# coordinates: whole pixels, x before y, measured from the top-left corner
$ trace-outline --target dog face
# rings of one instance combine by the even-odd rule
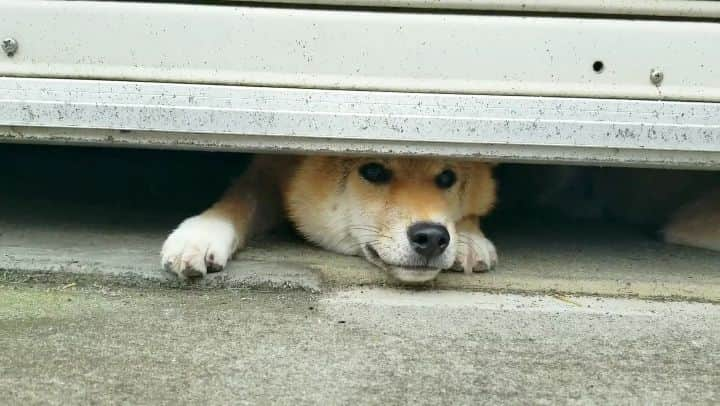
[[[419,282],[432,279],[443,269],[451,268],[455,260],[459,241],[456,230],[456,222],[466,216],[486,214],[494,202],[495,188],[489,165],[483,163],[413,158],[376,158],[307,157],[300,165],[286,192],[289,215],[299,229],[307,238],[328,249],[347,254],[360,255],[404,282]]]

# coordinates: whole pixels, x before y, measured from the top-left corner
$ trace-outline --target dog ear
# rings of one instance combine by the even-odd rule
[[[484,162],[473,162],[468,165],[466,172],[467,179],[465,180],[466,184],[462,190],[463,195],[461,197],[463,204],[463,216],[476,215],[481,216],[486,214],[493,208],[496,198],[496,184],[492,174],[492,164]]]

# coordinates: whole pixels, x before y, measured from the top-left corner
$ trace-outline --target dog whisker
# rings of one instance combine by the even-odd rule
[[[364,239],[369,237],[375,239],[387,239],[392,240],[391,237],[383,234],[379,234],[371,231],[367,231],[366,233],[357,233],[356,235],[348,234],[343,235],[333,239],[336,245],[340,245],[346,241],[351,238],[355,238]],[[354,249],[360,246],[368,244],[366,243],[356,242],[350,244],[349,249]],[[339,232],[339,234],[343,232]]]

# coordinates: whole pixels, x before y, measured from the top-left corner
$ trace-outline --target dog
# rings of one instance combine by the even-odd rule
[[[507,186],[499,191],[500,208],[512,214],[559,217],[572,221],[598,221],[618,223],[639,227],[658,237],[667,243],[720,251],[720,171],[700,171],[628,168],[590,167],[547,165],[501,165],[496,174],[501,184]]]
[[[674,213],[671,218],[661,231],[664,240],[669,243],[690,246],[712,250],[720,252],[720,186],[705,194],[701,197],[683,206]]]
[[[480,220],[492,210],[496,200],[496,187],[491,163],[447,160],[443,158],[306,156],[257,155],[244,174],[235,180],[221,199],[201,214],[186,219],[168,236],[162,247],[162,266],[182,278],[195,278],[223,269],[236,251],[244,247],[251,236],[266,233],[287,218],[305,238],[323,248],[338,253],[363,257],[401,282],[411,284],[431,281],[443,270],[483,272],[496,266],[498,258],[495,246],[481,231]]]

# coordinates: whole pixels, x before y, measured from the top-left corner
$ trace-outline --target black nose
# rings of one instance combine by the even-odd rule
[[[410,226],[407,231],[408,238],[413,249],[419,254],[428,259],[438,256],[445,251],[450,241],[450,236],[446,227],[439,224],[424,222],[419,222]]]

